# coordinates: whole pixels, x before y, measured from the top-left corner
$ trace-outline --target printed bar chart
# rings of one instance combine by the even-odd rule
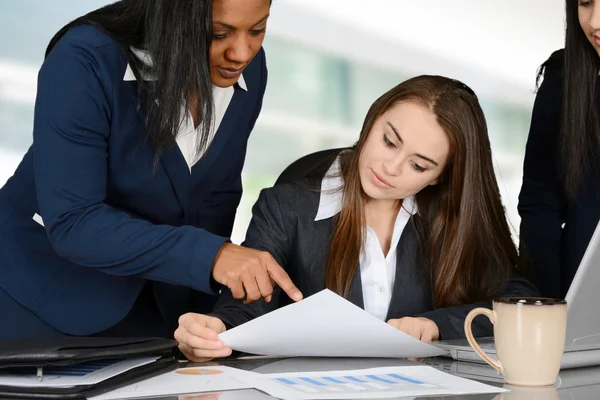
[[[393,373],[394,374],[379,374],[335,376],[309,377],[304,377],[274,378],[273,381],[292,389],[302,392],[314,394],[321,393],[345,392],[402,391],[404,390],[411,391],[417,388],[437,388],[438,386],[420,381],[412,378]]]
[[[100,370],[116,363],[121,360],[106,360],[104,361],[99,361],[84,363],[72,366],[60,367],[46,367],[44,370],[44,376],[85,376],[93,372]]]
[[[398,398],[440,395],[498,393],[506,392],[506,389],[487,385],[448,374],[431,367],[416,365],[412,366],[404,366],[343,370],[291,372],[276,374],[256,375],[252,377],[241,377],[240,380],[265,393],[283,400],[330,400]]]

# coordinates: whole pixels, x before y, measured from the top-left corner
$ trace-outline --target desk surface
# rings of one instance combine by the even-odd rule
[[[399,359],[354,359],[276,358],[257,357],[225,361],[218,364],[261,373],[273,373],[333,370],[360,369],[378,367],[410,365],[429,365],[451,374],[481,382],[487,384],[507,388],[511,393],[462,396],[426,397],[430,399],[499,400],[523,400],[596,399],[600,398],[600,367],[584,368],[562,371],[554,387],[532,388],[516,387],[504,384],[501,376],[489,366],[481,364],[458,362],[443,358],[431,358],[416,362]],[[240,390],[222,393],[218,395],[205,393],[196,395],[189,394],[179,396],[155,397],[152,399],[185,400],[266,400],[274,398],[255,390]],[[191,364],[188,366],[201,366],[206,364]]]

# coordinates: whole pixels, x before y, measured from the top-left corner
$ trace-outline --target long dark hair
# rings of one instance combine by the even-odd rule
[[[437,76],[419,76],[403,82],[380,97],[371,107],[364,122],[358,142],[342,157],[341,166],[344,181],[342,210],[336,219],[326,271],[326,286],[340,295],[347,296],[358,263],[363,242],[366,196],[361,186],[358,168],[360,155],[374,122],[391,107],[399,102],[414,102],[428,108],[437,118],[438,122],[448,136],[450,147],[449,159],[437,185],[427,187],[415,196],[422,222],[416,225],[420,248],[424,255],[431,278],[434,304],[437,308],[481,301],[495,296],[519,264],[517,251],[509,230],[494,171],[486,123],[483,112],[473,92],[465,85],[455,80]]]
[[[96,26],[114,39],[121,48],[139,83],[140,93],[144,92],[144,106],[146,113],[146,137],[158,153],[174,145],[182,118],[181,109],[191,110],[195,121],[202,121],[198,144],[198,151],[206,147],[213,119],[213,102],[209,60],[212,37],[212,0],[121,0],[91,12],[71,22],[60,30],[51,40],[46,52],[47,56],[59,39],[74,25],[89,24]],[[132,47],[148,52],[152,60],[151,67],[143,63],[132,53]],[[151,76],[153,81],[144,81],[141,76]]]
[[[596,94],[596,84],[600,65],[599,56],[589,42],[579,23],[578,12],[579,2],[575,0],[566,0],[566,32],[565,47],[563,55],[563,90],[562,109],[560,121],[560,139],[562,158],[564,165],[562,178],[564,182],[566,195],[571,198],[575,195],[582,177],[589,173],[593,168],[597,168],[600,155],[600,133]]]

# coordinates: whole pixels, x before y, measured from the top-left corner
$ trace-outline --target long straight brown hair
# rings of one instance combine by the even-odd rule
[[[488,299],[497,294],[519,262],[515,245],[511,237],[494,172],[487,127],[483,112],[473,91],[459,81],[439,76],[418,76],[396,86],[376,100],[367,113],[359,139],[350,151],[341,155],[341,173],[344,180],[342,210],[336,217],[330,252],[326,268],[326,287],[347,298],[359,261],[366,224],[365,214],[366,196],[361,185],[358,167],[362,150],[376,120],[385,112],[399,102],[413,102],[429,109],[447,135],[450,145],[448,161],[437,185],[429,186],[414,196],[418,207],[419,224],[415,224],[419,245],[431,278],[433,301],[436,308],[470,303]]]

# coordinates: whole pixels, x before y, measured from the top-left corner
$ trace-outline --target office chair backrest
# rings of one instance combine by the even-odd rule
[[[336,148],[332,149],[323,150],[309,154],[300,158],[289,165],[280,175],[275,183],[275,185],[297,181],[307,176],[312,172],[317,170],[321,167],[328,167],[333,161],[339,152],[345,148]],[[323,174],[327,171],[324,169]]]

